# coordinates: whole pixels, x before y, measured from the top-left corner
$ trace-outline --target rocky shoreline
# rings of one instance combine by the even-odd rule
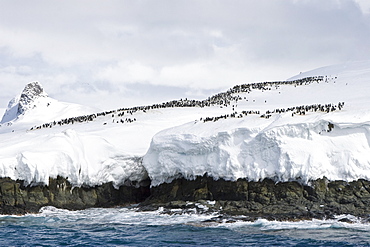
[[[136,186],[122,186],[117,189],[110,183],[88,188],[82,187],[73,187],[65,178],[59,177],[55,179],[50,178],[49,185],[23,186],[23,181],[16,181],[6,178],[0,178],[0,214],[15,214],[36,213],[44,206],[52,206],[72,210],[77,210],[95,207],[127,206],[134,203],[141,210],[157,210],[161,208],[166,213],[195,211],[219,212],[223,216],[242,217],[247,220],[254,220],[258,218],[265,218],[271,220],[299,220],[316,218],[320,219],[333,217],[342,214],[349,214],[367,219],[370,214],[370,181],[360,180],[351,182],[339,181],[330,181],[325,178],[311,181],[309,185],[304,185],[296,181],[275,183],[271,178],[257,182],[253,182],[242,179],[235,181],[215,180],[210,177],[204,176],[193,180],[177,179],[169,183],[162,184],[156,187],[150,187],[150,181],[144,181]]]
[[[15,181],[8,178],[0,178],[0,214],[15,214],[38,213],[41,207],[48,206],[72,210],[79,210],[94,207],[112,207],[120,205],[127,205],[144,201],[150,194],[150,181],[144,181],[138,186],[122,186],[118,189],[114,188],[113,183],[107,183],[100,186],[90,187],[73,187],[67,179],[58,176],[56,179],[50,178],[49,185],[23,186],[24,182],[19,180]]]

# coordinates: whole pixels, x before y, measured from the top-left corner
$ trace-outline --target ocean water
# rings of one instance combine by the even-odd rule
[[[152,212],[139,212],[134,208],[91,209],[78,211],[69,211],[46,206],[39,213],[22,216],[0,216],[0,246],[365,246],[370,245],[370,224],[350,216],[340,216],[336,219],[330,220],[316,220],[293,222],[285,222],[269,221],[262,219],[252,222],[247,222],[239,220],[233,221],[216,222],[211,219],[219,215],[214,214],[180,213],[174,209],[173,214],[164,214],[161,210]],[[341,222],[342,218],[352,219],[352,223]]]

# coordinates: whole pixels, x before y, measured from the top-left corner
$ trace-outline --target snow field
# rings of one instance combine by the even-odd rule
[[[321,75],[326,79],[322,82],[299,86],[283,85],[266,90],[253,90],[249,93],[239,93],[241,100],[230,102],[229,106],[189,107],[151,109],[145,112],[139,111],[120,117],[114,114],[98,117],[92,121],[32,130],[29,128],[69,117],[94,113],[90,108],[56,101],[48,97],[37,98],[34,102],[34,106],[17,118],[1,124],[0,131],[0,176],[24,180],[26,184],[47,184],[49,177],[63,176],[76,186],[86,185],[93,186],[112,181],[116,186],[150,177],[154,186],[181,177],[192,179],[199,175],[208,174],[216,179],[221,178],[232,180],[243,178],[256,181],[265,178],[272,178],[278,181],[298,180],[307,183],[312,179],[326,177],[332,180],[340,179],[349,181],[361,178],[370,179],[370,144],[369,140],[370,122],[370,62],[364,62],[338,66],[334,66],[300,74],[300,78]],[[216,117],[237,112],[236,117],[243,111],[260,111],[263,115],[267,110],[284,109],[291,107],[318,104],[337,104],[345,101],[343,109],[328,113],[308,111],[303,115],[292,116],[292,112],[274,113],[268,118],[261,118],[259,114],[250,114],[241,118],[228,118],[204,122],[205,117]],[[133,123],[119,122],[127,117],[136,119]]]

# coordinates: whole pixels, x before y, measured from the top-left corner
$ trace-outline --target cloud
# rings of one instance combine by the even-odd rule
[[[365,14],[370,14],[370,2],[367,0],[355,0],[355,1],[360,7],[361,11]]]
[[[100,80],[105,81],[117,83],[144,83],[149,81],[156,76],[156,72],[153,68],[143,65],[139,62],[132,62],[127,61],[121,62],[115,65],[109,65],[103,68],[97,73],[95,77]]]
[[[180,91],[184,93],[196,92],[195,97],[211,90],[225,89],[236,84],[253,81],[282,80],[300,72],[322,66],[354,60],[362,60],[370,58],[370,6],[368,0],[281,0],[273,1],[235,0],[231,1],[221,0],[181,0],[177,1],[167,0],[149,1],[109,0],[105,1],[89,0],[74,1],[70,0],[53,2],[44,0],[28,1],[1,1],[0,19],[0,105],[19,92],[27,82],[39,80],[50,94],[61,99],[80,103],[97,104],[95,95],[117,95],[111,98],[118,105],[132,101],[139,102],[137,97],[151,97],[159,100],[154,94],[132,94],[136,90],[145,90],[144,86],[165,97],[157,88],[161,88],[168,94],[180,95]],[[114,105],[106,100],[106,106]]]

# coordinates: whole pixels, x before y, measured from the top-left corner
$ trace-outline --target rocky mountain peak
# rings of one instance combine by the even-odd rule
[[[26,110],[30,108],[30,106],[34,100],[40,97],[46,97],[47,95],[39,82],[31,82],[26,85],[21,94],[19,100],[18,110],[18,114],[23,114]]]
[[[15,120],[18,116],[23,114],[29,109],[35,108],[34,101],[37,99],[41,97],[45,97],[49,96],[44,92],[44,90],[42,86],[39,82],[32,82],[27,84],[20,95],[14,98],[9,102],[8,107],[0,123],[4,123]]]

